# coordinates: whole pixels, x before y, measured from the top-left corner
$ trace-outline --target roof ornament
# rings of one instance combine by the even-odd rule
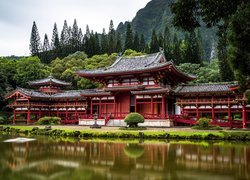
[[[164,53],[164,49],[161,47],[159,47],[159,52]]]
[[[122,52],[119,52],[118,55],[120,58],[122,56]]]

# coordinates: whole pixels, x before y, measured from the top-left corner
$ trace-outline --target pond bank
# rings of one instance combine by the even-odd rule
[[[223,130],[219,131],[213,130],[194,130],[190,128],[149,128],[146,130],[120,130],[116,127],[104,127],[100,129],[90,129],[89,127],[77,126],[52,126],[51,130],[45,128],[45,126],[23,126],[9,125],[7,126],[0,126],[0,133],[9,133],[18,135],[19,134],[29,135],[33,136],[38,135],[42,135],[64,137],[92,138],[132,138],[155,139],[183,139],[206,140],[231,140],[250,141],[250,131],[244,130]]]

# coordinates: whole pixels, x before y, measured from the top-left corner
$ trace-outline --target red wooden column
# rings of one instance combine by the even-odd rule
[[[66,101],[66,110],[65,119],[67,123],[68,117],[68,98]]]
[[[16,112],[15,107],[13,111],[14,116],[13,120],[13,124],[16,124]]]
[[[215,115],[214,102],[214,96],[213,94],[211,101],[212,115],[212,124],[215,124]]]
[[[151,116],[153,116],[153,96],[151,96],[151,104],[150,102],[151,110]]]
[[[233,125],[232,121],[231,112],[230,97],[230,96],[228,96],[228,116],[229,126],[231,129]]]
[[[136,95],[134,95],[134,105],[135,109],[134,109],[136,113],[137,111],[137,106]]]
[[[27,124],[30,124],[30,101],[28,99],[28,104],[27,117]]]
[[[102,110],[102,106],[101,97],[99,97],[99,118],[101,118]]]
[[[90,99],[90,113],[92,117],[93,114],[93,110],[92,97]]]
[[[198,99],[199,101],[198,96],[196,96],[196,117],[198,121],[199,119],[199,108],[198,101]]]
[[[77,122],[78,118],[78,110],[77,112],[78,104],[78,99],[76,99],[75,108],[75,122]]]
[[[246,128],[246,103],[244,102],[242,102],[242,118],[243,128]]]
[[[165,98],[163,94],[162,96],[162,104],[161,104],[162,118],[166,117],[165,116]]]
[[[114,115],[112,116],[116,117],[116,98],[114,94],[114,102],[113,109],[114,107],[113,111]]]

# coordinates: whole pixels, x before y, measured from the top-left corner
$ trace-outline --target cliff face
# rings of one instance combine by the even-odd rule
[[[136,15],[133,19],[131,23],[131,24],[133,31],[144,35],[146,42],[149,42],[151,38],[152,30],[155,29],[157,33],[164,32],[165,27],[167,24],[170,29],[171,34],[175,34],[173,33],[177,31],[171,23],[172,21],[173,15],[171,11],[170,5],[177,0],[151,0],[146,6],[138,11]],[[200,28],[201,33],[203,41],[203,48],[204,48],[207,59],[208,59],[211,53],[212,45],[215,45],[217,40],[216,35],[216,30],[213,28],[206,28],[205,26]],[[118,25],[117,30],[117,32],[119,32],[123,40],[125,38],[125,34],[126,28],[128,22],[122,23],[122,22]],[[184,32],[182,32],[178,31],[177,34],[178,32],[179,37],[184,37]]]

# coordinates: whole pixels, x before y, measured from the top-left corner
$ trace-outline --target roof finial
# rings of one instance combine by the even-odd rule
[[[159,47],[159,52],[164,53],[164,49],[161,47]]]
[[[122,52],[119,52],[118,55],[120,58],[122,56]]]

